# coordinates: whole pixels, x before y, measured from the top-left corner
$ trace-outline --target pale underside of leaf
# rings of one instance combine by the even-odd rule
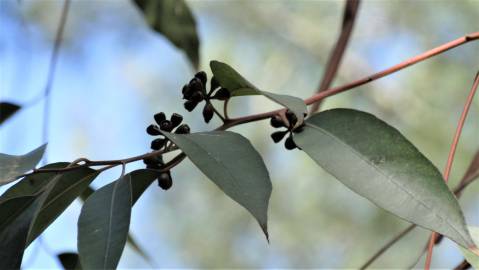
[[[380,120],[369,114],[353,110],[337,109],[318,114],[307,120],[305,130],[294,137],[295,142],[322,167],[354,191],[362,196],[367,198],[380,207],[402,218],[426,228],[443,234],[460,244],[467,247],[473,244],[466,227],[463,215],[458,202],[445,184],[438,170],[410,143],[396,130]]]
[[[34,169],[35,165],[40,161],[44,153],[46,148],[46,143],[36,149],[24,155],[17,156],[13,155],[3,154],[0,153],[0,185],[3,185],[13,181],[19,176],[30,170]]]
[[[165,133],[165,135],[177,145],[205,175],[215,183],[226,194],[248,210],[257,220],[267,237],[267,214],[268,204],[271,193],[272,187],[268,172],[263,161],[257,152],[252,146],[247,139],[238,134],[231,132],[207,132],[184,135]]]

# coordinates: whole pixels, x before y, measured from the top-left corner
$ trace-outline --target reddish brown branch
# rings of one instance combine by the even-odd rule
[[[305,100],[306,105],[310,105],[320,101],[325,98],[355,88],[373,81],[391,74],[410,66],[442,53],[469,42],[474,41],[479,39],[479,32],[475,32],[449,42],[425,52],[402,62],[389,68],[374,74],[341,86],[331,88],[322,92],[316,94]],[[242,117],[230,119],[221,126],[216,129],[218,130],[225,130],[237,125],[261,120],[269,118],[284,111],[283,109],[273,111]]]
[[[476,91],[479,85],[479,71],[475,77],[473,85],[470,91],[464,106],[463,111],[457,125],[456,131],[450,149],[446,166],[444,172],[443,176],[446,183],[448,182],[450,173],[455,155],[458,142],[470,107]],[[437,232],[433,232],[431,235],[428,246],[428,250],[424,269],[429,270],[431,264],[432,258],[432,254],[435,244]]]
[[[347,0],[344,10],[343,17],[341,32],[333,50],[329,57],[323,77],[317,90],[318,93],[324,91],[329,88],[332,82],[335,77],[341,63],[344,53],[349,41],[355,22],[360,0]],[[310,114],[315,112],[320,108],[321,101],[320,101],[313,104],[310,110]]]

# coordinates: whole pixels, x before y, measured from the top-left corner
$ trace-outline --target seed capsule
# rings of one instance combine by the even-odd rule
[[[166,117],[164,113],[163,112],[159,112],[161,113],[158,113],[154,115],[154,120],[155,118],[156,123],[160,124],[162,121],[166,120]]]
[[[278,131],[273,133],[272,132],[271,137],[275,143],[277,143],[281,141],[287,133],[289,131]]]
[[[195,74],[195,78],[197,78],[201,81],[203,85],[206,85],[207,79],[207,74],[203,71],[201,71]]]
[[[165,145],[166,141],[167,140],[163,138],[159,138],[154,140],[151,142],[151,149],[155,150],[159,150]]]
[[[190,82],[189,84],[189,88],[192,90],[193,94],[199,92],[204,92],[205,90],[204,86],[201,80],[197,78],[193,78]]]
[[[171,122],[173,126],[174,129],[176,127],[182,122],[183,118],[180,114],[174,113],[173,113],[170,119]]]
[[[285,144],[284,144],[286,149],[291,150],[295,149],[297,147],[294,141],[293,140],[292,136],[290,136],[285,140]]]
[[[188,111],[190,112],[194,110],[194,109],[198,104],[198,102],[193,101],[189,100],[184,103],[184,108]]]
[[[201,102],[204,98],[204,94],[201,92],[196,92],[194,93],[193,93],[190,99],[191,100],[197,102]]]
[[[182,124],[184,125],[181,125],[176,129],[175,133],[178,134],[189,134],[190,132],[190,127],[186,124]]]
[[[273,116],[270,120],[270,125],[275,128],[285,127],[285,125],[282,120],[278,117],[277,116]]]
[[[168,171],[160,174],[157,180],[158,180],[158,185],[164,190],[168,190],[173,185],[171,176],[170,171]]]
[[[165,120],[160,123],[160,130],[164,131],[169,132],[173,129],[173,125],[172,125],[171,121],[167,120]]]
[[[154,136],[161,135],[161,133],[160,129],[157,125],[153,125],[153,124],[149,126],[148,126],[146,130],[146,132],[150,135]]]
[[[209,103],[207,103],[204,108],[202,113],[205,121],[207,124],[212,118],[214,113],[214,109],[212,105]]]
[[[230,92],[226,89],[224,88],[220,88],[215,94],[215,95],[211,98],[221,100],[226,100],[230,98]]]

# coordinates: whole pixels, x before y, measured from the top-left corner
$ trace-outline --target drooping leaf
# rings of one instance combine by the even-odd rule
[[[153,0],[133,0],[142,12],[147,22],[154,30],[163,35],[173,43],[178,48],[184,51],[195,68],[198,68],[199,62],[199,40],[197,32],[195,19],[191,11],[184,0],[163,0],[159,1]]]
[[[214,131],[212,132],[195,133],[186,135],[163,133],[173,142],[190,158],[192,162],[226,194],[245,208],[253,215],[260,225],[267,237],[267,212],[269,199],[272,191],[272,186],[267,169],[261,157],[248,140],[237,133],[220,131]]]
[[[58,218],[77,197],[79,197],[88,186],[99,174],[99,172],[90,168],[84,167],[85,168],[80,168],[60,174],[54,177],[55,183],[51,189],[47,189],[48,197],[42,205],[40,210],[35,218],[31,231],[28,238],[27,245],[28,245],[40,235],[51,223]]]
[[[89,197],[83,206],[81,212],[78,222],[78,248],[81,264],[86,269],[112,269],[116,268],[120,259],[128,234],[131,214],[132,198],[132,191],[130,179],[130,175],[128,174],[115,181],[99,189]]]
[[[12,198],[0,204],[0,215],[2,218],[0,222],[0,269],[19,269],[21,264],[26,244],[28,233],[30,229],[32,220],[36,212],[46,197],[43,194],[38,196],[25,196]]]
[[[448,237],[464,247],[470,247],[474,244],[468,232],[461,209],[456,199],[447,186],[437,168],[412,145],[399,131],[372,115],[367,113],[349,109],[334,109],[314,115],[306,120],[306,126],[303,132],[295,134],[294,139],[297,145],[322,167],[355,192],[371,201],[380,207],[406,220],[428,229],[433,230]]]
[[[0,153],[0,185],[3,185],[13,181],[19,176],[30,170],[32,170],[35,166],[41,159],[44,153],[46,148],[46,143],[38,148],[24,155],[19,156],[4,154]]]
[[[79,259],[79,257],[77,253],[69,252],[66,252],[62,253],[57,255],[57,256],[62,265],[65,270],[79,270],[81,269],[81,265]]]
[[[479,254],[475,254],[468,249],[462,248],[464,247],[459,246],[465,258],[471,265],[474,269],[479,269]],[[479,244],[479,227],[475,227],[469,226],[469,229],[470,233],[476,244]]]
[[[0,125],[14,114],[21,108],[19,105],[8,102],[0,102]]]
[[[139,198],[150,184],[155,181],[158,176],[158,173],[152,170],[144,169],[139,169],[128,174],[131,176],[132,198],[133,206]],[[146,253],[136,241],[133,236],[129,233],[127,237],[127,244],[145,259],[148,261],[151,260],[149,256]],[[96,191],[93,188],[89,187],[81,194],[81,198],[84,202],[92,194]]]
[[[217,79],[220,85],[228,90],[232,96],[258,95],[262,95],[275,102],[291,110],[298,118],[298,123],[303,123],[304,115],[307,109],[306,105],[302,99],[293,96],[276,94],[260,90],[258,88],[248,81],[240,74],[230,66],[224,63],[217,61],[210,61],[210,67],[216,79]]]

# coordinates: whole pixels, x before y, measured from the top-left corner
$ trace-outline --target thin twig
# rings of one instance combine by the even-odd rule
[[[394,73],[405,68],[425,60],[459,46],[475,40],[479,40],[479,32],[475,32],[467,35],[446,43],[402,62],[384,70],[379,72],[344,85],[332,88],[316,94],[305,100],[306,105],[310,105],[320,101],[325,98],[345,91],[350,90]],[[282,112],[284,113],[285,109],[282,109],[231,119],[223,125],[217,128],[216,130],[225,130],[234,126],[241,124],[267,119]]]
[[[453,140],[450,149],[446,166],[444,172],[443,177],[445,182],[447,183],[449,179],[450,173],[454,159],[454,158],[461,133],[471,105],[476,91],[479,85],[479,71],[475,77],[473,85],[470,91],[464,106],[463,111],[459,120]],[[424,269],[429,270],[431,265],[433,249],[434,249],[437,232],[432,232],[429,242],[425,265]]]
[[[59,24],[57,30],[56,34],[53,48],[50,60],[49,69],[45,86],[44,91],[45,102],[44,106],[43,115],[43,129],[42,133],[43,143],[48,141],[49,120],[51,97],[51,91],[54,79],[58,58],[60,46],[63,38],[64,29],[66,24],[69,9],[70,5],[70,0],[65,0],[63,6]]]
[[[329,88],[332,82],[335,77],[341,63],[344,53],[349,41],[355,22],[360,0],[347,0],[344,10],[343,17],[341,32],[336,43],[334,48],[329,57],[323,77],[317,90],[318,93],[324,91]],[[310,110],[310,114],[315,113],[319,108],[322,101],[318,101],[311,106]]]

